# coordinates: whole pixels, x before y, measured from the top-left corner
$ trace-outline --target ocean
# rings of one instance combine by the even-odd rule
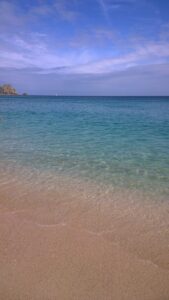
[[[10,165],[15,164],[25,167],[32,167],[42,171],[45,170],[68,175],[75,177],[80,177],[114,186],[136,189],[159,194],[169,196],[169,97],[60,97],[34,96],[20,97],[0,97],[0,161]]]

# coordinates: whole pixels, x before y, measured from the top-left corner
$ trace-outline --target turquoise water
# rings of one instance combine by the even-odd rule
[[[46,170],[61,174],[65,173],[72,176],[86,178],[93,181],[100,182],[114,186],[136,189],[169,195],[169,97],[50,97],[34,96],[20,97],[0,97],[0,162],[3,162],[36,168],[41,171]]]

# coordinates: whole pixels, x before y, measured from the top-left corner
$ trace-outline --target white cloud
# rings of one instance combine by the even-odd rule
[[[42,73],[51,74],[49,73],[80,74],[104,74],[121,70],[125,70],[134,66],[162,63],[169,61],[169,42],[163,37],[156,39],[156,41],[145,39],[139,40],[137,35],[137,40],[127,39],[128,45],[118,45],[118,34],[111,29],[103,27],[91,29],[88,33],[87,28],[83,34],[80,28],[78,36],[69,35],[63,42],[62,48],[58,46],[61,38],[57,37],[56,31],[48,35],[44,32],[25,31],[23,25],[23,32],[19,33],[14,33],[10,31],[16,28],[28,20],[31,12],[35,15],[40,15],[53,14],[53,11],[58,13],[62,19],[71,21],[77,17],[77,11],[73,10],[72,2],[58,0],[57,2],[53,0],[51,5],[44,4],[44,2],[40,2],[33,7],[26,13],[21,12],[18,7],[10,2],[4,1],[0,1],[1,18],[0,22],[7,30],[1,32],[0,37],[0,67],[9,68],[25,69]],[[136,0],[110,1],[112,0],[97,0],[108,19],[108,10],[115,5],[128,5],[137,2]],[[103,53],[99,53],[98,46],[99,46]]]
[[[92,48],[88,47],[83,49],[79,48],[66,51],[55,47],[51,48],[49,43],[45,39],[47,35],[35,32],[28,37],[23,38],[23,36],[15,35],[9,37],[1,35],[0,66],[6,68],[12,67],[20,69],[23,68],[36,68],[41,70],[41,72],[46,73],[54,72],[86,74],[97,74],[113,72],[117,70],[124,70],[133,66],[145,64],[160,63],[167,62],[169,58],[169,42],[165,41],[151,42],[145,40],[143,45],[134,44],[130,52],[127,48],[123,55],[116,52],[113,53],[107,57],[98,58],[98,54]]]

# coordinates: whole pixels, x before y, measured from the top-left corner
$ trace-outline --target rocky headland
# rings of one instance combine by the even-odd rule
[[[10,95],[15,96],[19,95],[19,94],[14,87],[13,87],[9,84],[5,84],[1,86],[0,87],[0,95]],[[24,96],[25,96],[28,94],[26,93],[21,94]]]

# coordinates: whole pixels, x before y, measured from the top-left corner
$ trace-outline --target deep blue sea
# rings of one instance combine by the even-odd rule
[[[114,186],[141,190],[158,194],[169,195],[169,97],[65,97],[61,96],[53,97],[49,96],[5,97],[0,96],[0,163],[3,163],[38,169],[40,171],[46,170],[54,172],[58,174],[65,174],[76,177],[85,178],[89,180]]]

